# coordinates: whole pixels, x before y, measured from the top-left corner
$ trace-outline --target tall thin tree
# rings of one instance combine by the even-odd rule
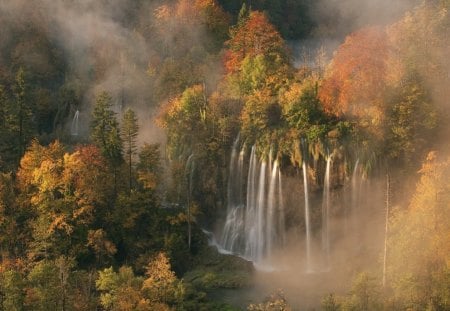
[[[114,177],[114,189],[117,190],[117,167],[123,163],[122,150],[123,152],[123,143],[120,134],[119,124],[116,117],[116,113],[112,109],[112,100],[110,96],[107,92],[103,92],[97,97],[92,116],[91,129],[91,137],[93,141],[100,149],[103,155],[109,162],[113,169]]]
[[[132,171],[133,159],[136,154],[137,150],[137,139],[139,128],[138,119],[135,113],[131,108],[127,108],[123,115],[121,127],[121,134],[124,144],[124,148],[126,156],[129,172],[129,188],[130,194],[132,189]]]

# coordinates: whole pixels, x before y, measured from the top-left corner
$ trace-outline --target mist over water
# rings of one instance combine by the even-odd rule
[[[226,301],[233,301],[237,304],[261,301],[265,297],[279,288],[283,289],[290,304],[295,308],[305,309],[320,306],[320,299],[329,293],[343,294],[348,290],[352,280],[359,271],[369,270],[377,274],[381,273],[381,264],[379,256],[383,246],[385,180],[375,176],[368,179],[357,158],[351,166],[342,182],[337,177],[339,162],[333,163],[331,154],[321,161],[324,167],[312,170],[306,161],[302,161],[302,168],[297,175],[284,176],[277,159],[271,161],[271,165],[258,157],[256,146],[252,146],[249,154],[245,152],[246,148],[240,146],[238,136],[233,145],[230,160],[228,188],[228,203],[227,214],[217,232],[219,239],[213,243],[223,253],[237,255],[253,262],[256,269],[253,288],[236,292],[237,298],[231,298],[232,292],[224,295]],[[311,173],[323,175],[314,177]],[[243,193],[247,194],[244,201]]]

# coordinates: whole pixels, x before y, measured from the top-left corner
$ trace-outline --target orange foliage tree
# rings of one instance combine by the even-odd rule
[[[345,41],[338,49],[327,72],[319,92],[319,97],[323,104],[325,111],[332,115],[362,118],[370,123],[366,125],[379,125],[383,117],[383,102],[382,98],[383,94],[386,69],[386,62],[388,55],[388,47],[386,35],[383,29],[375,27],[363,29],[348,36]]]
[[[255,57],[262,54],[273,62],[286,62],[288,59],[288,53],[284,41],[281,36],[275,28],[269,21],[265,14],[257,11],[252,11],[243,23],[238,24],[237,28],[233,30],[231,39],[226,42],[227,48],[224,61],[227,72],[232,73],[239,71],[243,62],[246,57]]]

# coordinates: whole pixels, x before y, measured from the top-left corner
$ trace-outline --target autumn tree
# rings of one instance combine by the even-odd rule
[[[407,209],[397,208],[390,220],[390,233],[388,246],[389,256],[387,273],[387,284],[393,288],[395,299],[404,306],[413,306],[417,309],[444,310],[449,308],[450,271],[448,266],[450,250],[449,234],[450,230],[450,213],[448,207],[450,203],[449,189],[450,185],[448,177],[450,170],[450,159],[439,156],[436,152],[430,152],[424,162],[420,171],[420,179],[417,184],[415,193]]]
[[[237,26],[237,29],[232,32],[232,36],[230,40],[226,42],[227,49],[225,56],[225,67],[229,73],[238,72],[243,62],[246,57],[255,57],[258,55],[263,55],[268,58],[268,62],[272,64],[288,62],[288,53],[282,38],[267,18],[265,14],[257,11],[252,11],[242,24]]]
[[[117,311],[140,310],[138,307],[143,299],[140,292],[140,288],[142,283],[142,278],[135,276],[133,270],[129,267],[120,267],[119,272],[115,272],[112,267],[103,270],[99,272],[99,276],[96,282],[96,286],[100,293],[100,305],[106,310]],[[149,308],[142,308],[142,310],[150,310]]]
[[[291,130],[295,131],[295,137],[301,137],[308,138],[308,141],[313,142],[324,138],[327,128],[331,127],[330,120],[327,119],[322,109],[322,106],[318,97],[318,89],[319,81],[311,77],[300,82],[292,83],[289,88],[280,95],[280,103],[282,106],[282,110],[283,116]]]
[[[185,90],[182,95],[166,104],[161,111],[159,119],[159,124],[168,131],[168,137],[169,155],[174,158],[181,155],[188,156],[187,150],[197,145],[200,140],[205,135],[207,110],[207,103],[205,99],[203,87],[199,84]]]
[[[165,253],[159,252],[152,261],[148,264],[146,274],[146,278],[143,283],[143,289],[147,294],[151,302],[160,302],[164,303],[173,302],[175,298],[176,292],[176,284],[177,280],[175,274],[171,269],[170,263]]]
[[[383,99],[383,94],[385,90],[385,80],[388,51],[386,32],[380,28],[373,27],[363,29],[349,35],[336,52],[319,90],[319,97],[326,112],[336,116],[343,116],[357,121],[360,126],[370,131],[379,138],[382,134],[381,127],[385,117],[385,107]]]
[[[162,169],[160,161],[161,161],[160,148],[159,144],[152,144],[144,143],[139,152],[139,160],[137,166],[138,181],[141,183],[144,189],[156,189],[161,181]]]

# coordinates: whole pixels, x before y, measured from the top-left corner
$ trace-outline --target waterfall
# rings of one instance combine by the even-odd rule
[[[329,249],[330,245],[329,240],[329,221],[330,199],[330,178],[331,160],[331,156],[328,156],[326,160],[326,168],[325,172],[323,192],[322,211],[322,248],[324,252],[326,265],[328,268],[329,262]]]
[[[267,211],[267,228],[266,233],[267,249],[267,253],[269,257],[272,252],[272,246],[274,241],[273,240],[276,235],[275,229],[276,229],[274,222],[275,220],[275,211],[276,199],[275,191],[277,190],[276,186],[278,171],[278,161],[275,161],[272,169],[270,178],[267,202],[268,206]]]
[[[285,227],[285,217],[284,204],[284,200],[282,188],[282,178],[281,173],[278,166],[278,210],[279,214],[278,221],[278,233],[280,238],[280,242],[282,246],[284,246],[286,242],[286,238],[285,236],[286,232]]]
[[[71,128],[71,135],[73,136],[77,136],[79,132],[79,110],[76,110],[74,117],[72,121]]]
[[[243,228],[243,221],[242,182],[242,175],[243,165],[244,149],[241,150],[238,156],[239,139],[239,135],[233,145],[230,161],[228,185],[227,198],[227,215],[220,242],[223,248],[231,252],[238,252],[241,243],[240,238]]]
[[[255,254],[254,243],[256,240],[257,229],[255,225],[256,213],[256,192],[255,181],[257,174],[257,166],[256,149],[253,145],[251,152],[247,182],[247,197],[246,202],[245,221],[244,225],[245,229],[245,257],[250,258],[254,258]]]
[[[357,159],[354,167],[351,179],[351,196],[350,217],[350,231],[354,231],[356,224],[356,216],[357,210],[359,203],[359,194],[361,186],[358,182],[359,163],[359,159]]]
[[[269,155],[269,161],[258,159],[255,145],[251,149],[248,169],[245,202],[243,197],[244,165],[245,152],[243,148],[239,153],[238,138],[233,145],[233,149],[231,153],[227,197],[228,201],[226,218],[218,244],[223,252],[232,252],[258,264],[265,263],[270,259],[274,250],[285,242],[285,223],[280,167],[277,159],[273,159],[273,155]]]
[[[305,203],[304,207],[305,215],[306,239],[306,269],[308,272],[311,271],[311,237],[310,216],[309,195],[308,191],[308,187],[307,168],[305,161],[304,160],[302,164],[303,176],[304,187]]]
[[[257,239],[254,243],[256,248],[256,262],[260,262],[263,257],[264,247],[266,243],[265,238],[264,231],[265,221],[264,214],[266,194],[265,188],[266,180],[266,167],[267,165],[265,161],[262,161],[261,166],[259,178],[258,192],[257,203],[257,221],[256,226],[257,236],[256,234]]]

